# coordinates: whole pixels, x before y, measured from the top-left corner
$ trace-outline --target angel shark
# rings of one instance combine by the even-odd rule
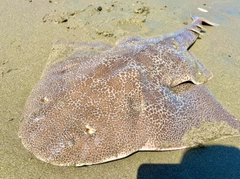
[[[193,22],[182,30],[166,35],[145,39],[138,37],[127,37],[119,40],[114,47],[104,43],[56,42],[48,60],[55,62],[47,67],[40,80],[31,93],[27,101],[19,133],[23,145],[39,159],[55,165],[66,166],[72,165],[77,166],[97,164],[122,158],[141,150],[153,150],[157,151],[181,149],[203,144],[208,141],[230,136],[240,136],[240,121],[224,109],[203,84],[213,76],[197,59],[188,49],[197,39],[202,29],[202,23],[212,26],[218,25],[200,17],[192,16]]]

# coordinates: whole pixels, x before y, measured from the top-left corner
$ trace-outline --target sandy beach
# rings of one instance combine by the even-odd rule
[[[191,21],[190,14],[194,14],[205,18],[220,25],[216,27],[206,27],[206,33],[192,46],[190,50],[208,70],[213,73],[213,78],[205,84],[219,102],[233,115],[240,120],[240,32],[240,5],[238,0],[221,1],[217,0],[210,1],[196,0],[181,0],[172,2],[165,0],[160,1],[154,0],[146,1],[95,1],[91,0],[83,2],[79,0],[18,0],[12,1],[2,0],[0,8],[0,73],[0,178],[8,179],[23,178],[35,179],[44,178],[74,179],[87,178],[110,178],[129,179],[136,178],[140,179],[151,178],[235,178],[240,176],[240,137],[234,137],[210,142],[202,148],[162,152],[138,152],[124,159],[97,165],[82,167],[60,167],[42,162],[24,148],[18,135],[19,126],[23,116],[24,105],[31,91],[40,78],[45,67],[50,64],[48,57],[53,43],[59,40],[74,41],[104,42],[113,45],[120,38],[126,36],[132,36],[151,37],[170,33],[186,27]]]

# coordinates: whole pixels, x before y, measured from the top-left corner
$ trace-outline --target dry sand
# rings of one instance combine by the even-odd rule
[[[209,143],[209,147],[191,150],[184,150],[164,152],[138,152],[124,159],[99,165],[78,168],[74,167],[59,167],[44,163],[37,159],[23,147],[17,133],[25,102],[31,90],[38,81],[44,68],[48,62],[47,59],[53,43],[59,39],[77,41],[100,41],[114,44],[116,40],[126,35],[130,36],[135,35],[147,37],[170,33],[185,27],[187,23],[191,23],[190,14],[202,16],[209,20],[220,24],[220,27],[207,27],[207,33],[190,49],[204,65],[214,74],[214,78],[206,84],[209,89],[213,94],[226,109],[240,119],[240,32],[240,7],[239,0],[215,0],[209,1],[195,0],[163,1],[151,0],[147,2],[141,1],[98,1],[88,0],[83,2],[79,0],[18,0],[12,1],[2,0],[0,4],[0,112],[0,178],[65,178],[161,178],[234,178],[240,176],[240,138],[236,137]],[[199,7],[208,10],[208,12],[198,11]]]

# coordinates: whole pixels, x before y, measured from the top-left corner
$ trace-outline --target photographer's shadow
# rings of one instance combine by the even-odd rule
[[[240,178],[240,150],[234,147],[229,147],[217,145],[215,146],[209,146],[201,148],[189,149],[185,154],[180,164],[142,164],[138,170],[137,179],[199,179],[211,179],[215,178],[220,179],[236,179]]]

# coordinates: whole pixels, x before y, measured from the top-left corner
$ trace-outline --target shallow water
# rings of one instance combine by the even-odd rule
[[[231,173],[232,178],[239,176],[240,146],[240,137],[235,137],[216,141],[208,144],[218,146],[197,149],[162,152],[138,152],[124,159],[99,165],[78,168],[74,167],[59,167],[44,163],[37,159],[23,147],[17,133],[25,102],[31,90],[38,81],[47,63],[47,59],[53,43],[59,39],[77,41],[100,41],[113,44],[122,36],[135,35],[146,37],[169,33],[184,28],[186,23],[191,23],[189,13],[204,17],[221,25],[217,27],[207,27],[206,33],[192,46],[191,51],[215,76],[205,84],[213,94],[226,109],[240,120],[240,54],[239,50],[240,42],[240,7],[238,0],[222,1],[214,0],[208,3],[200,1],[181,0],[173,4],[165,0],[160,2],[155,0],[148,1],[148,3],[131,3],[127,1],[88,1],[83,4],[80,0],[70,1],[62,0],[49,2],[44,0],[35,1],[23,0],[9,1],[3,0],[0,7],[1,13],[0,32],[0,68],[1,72],[0,81],[0,157],[0,178],[133,178],[153,178],[157,176],[161,178],[170,178],[174,176],[181,178],[196,178],[201,176],[207,178],[219,178]],[[211,167],[223,172],[206,171],[206,167]],[[141,7],[147,7],[142,14],[137,13]],[[101,5],[103,10],[99,12],[94,9]],[[207,13],[199,11],[198,7],[206,9]],[[212,162],[206,162],[210,157]],[[196,177],[196,172],[200,173]],[[198,169],[196,167],[200,163]]]

